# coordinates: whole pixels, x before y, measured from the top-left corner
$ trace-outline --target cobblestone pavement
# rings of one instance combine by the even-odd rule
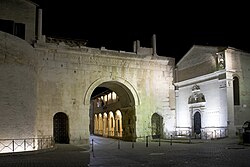
[[[144,142],[138,142],[134,143],[94,136],[91,136],[90,143],[90,148],[86,150],[86,146],[59,145],[53,150],[43,152],[24,154],[0,156],[0,167],[77,167],[83,167],[87,166],[98,167],[116,167],[120,166],[127,167],[140,166],[149,167],[159,167],[164,166],[177,167],[181,166],[204,167],[250,167],[250,145],[238,145],[239,141],[238,138],[228,138],[217,140],[192,140],[192,144],[184,143],[172,143],[172,145],[168,142],[150,142],[147,144]]]

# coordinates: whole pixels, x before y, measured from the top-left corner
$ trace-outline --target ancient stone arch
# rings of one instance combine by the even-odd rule
[[[91,95],[95,88],[104,83],[112,82],[113,83],[118,84],[124,88],[125,89],[130,91],[133,96],[134,102],[136,106],[140,104],[140,99],[138,94],[132,84],[122,78],[117,77],[115,78],[105,77],[101,77],[103,78],[99,78],[92,83],[88,88],[84,96],[84,102],[83,100],[84,105],[89,105]]]

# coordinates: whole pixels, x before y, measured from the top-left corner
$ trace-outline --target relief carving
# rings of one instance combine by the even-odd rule
[[[188,100],[188,104],[198,103],[205,102],[206,102],[205,97],[202,92],[201,94],[200,92],[200,88],[199,86],[195,84],[192,88],[192,95],[190,96]]]

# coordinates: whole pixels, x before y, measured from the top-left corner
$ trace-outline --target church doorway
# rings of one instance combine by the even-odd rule
[[[163,117],[156,113],[154,113],[151,118],[151,124],[152,134],[152,138],[161,138],[163,135]]]
[[[201,131],[201,114],[198,112],[197,111],[194,115],[194,131],[195,135],[200,135]]]
[[[60,143],[67,144],[69,143],[68,128],[69,130],[68,117],[65,113],[59,112],[60,113],[56,113],[53,118],[53,132],[55,143]]]

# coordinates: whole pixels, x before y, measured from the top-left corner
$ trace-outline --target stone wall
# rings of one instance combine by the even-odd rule
[[[80,47],[69,47],[63,44],[51,44],[45,43],[36,45],[36,56],[39,62],[38,73],[39,78],[38,81],[38,120],[37,128],[41,135],[52,135],[53,126],[52,128],[54,114],[58,112],[63,112],[67,114],[69,118],[69,130],[71,142],[83,142],[88,140],[89,132],[89,119],[90,99],[91,95],[95,88],[104,83],[114,88],[118,86],[126,91],[130,99],[134,100],[136,127],[136,133],[138,137],[151,134],[150,124],[152,115],[156,112],[164,116],[165,122],[165,130],[173,129],[174,125],[173,123],[174,111],[169,105],[174,98],[169,96],[173,94],[174,88],[172,84],[173,78],[173,73],[174,59],[165,57],[146,55],[138,55],[134,53],[103,50],[94,48]]]
[[[30,1],[24,0],[1,0],[0,3],[0,19],[6,20],[10,20],[15,22],[16,23],[21,23],[25,24],[25,39],[28,43],[32,44],[33,43],[35,39],[36,29],[36,5]]]
[[[34,50],[27,42],[16,37],[6,33],[0,32],[0,87],[0,111],[1,115],[0,120],[0,125],[1,129],[0,138],[25,138],[36,137],[36,131],[35,127],[36,123],[37,83],[37,78],[36,61],[34,55]]]
[[[250,119],[250,111],[249,113],[250,107],[250,90],[248,85],[250,84],[250,76],[249,72],[250,70],[249,66],[250,62],[250,54],[236,49],[228,49],[226,53],[227,57],[226,61],[227,67],[229,71],[233,71],[232,77],[236,76],[239,80],[240,96],[240,105],[235,105],[234,108],[234,123],[237,128],[241,128],[244,122]]]

